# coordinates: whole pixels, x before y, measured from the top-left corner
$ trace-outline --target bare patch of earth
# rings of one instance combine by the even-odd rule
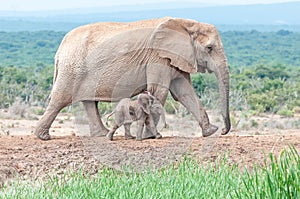
[[[187,116],[183,118],[168,115],[167,120],[170,127],[161,131],[164,137],[158,140],[153,139],[140,142],[133,140],[125,140],[120,129],[112,142],[103,137],[88,137],[88,125],[84,122],[76,122],[68,115],[60,114],[50,129],[52,140],[48,141],[41,141],[32,134],[34,130],[37,120],[30,120],[0,119],[0,186],[5,182],[16,178],[25,179],[43,178],[49,175],[64,175],[66,171],[71,170],[77,171],[80,169],[84,172],[91,174],[95,174],[104,167],[108,166],[117,169],[123,169],[131,166],[135,171],[151,168],[159,169],[172,163],[178,161],[187,153],[203,161],[214,161],[227,155],[227,162],[234,164],[244,165],[251,168],[254,164],[262,164],[269,153],[271,152],[277,155],[284,149],[293,144],[298,151],[300,150],[300,131],[296,128],[268,127],[267,124],[271,125],[273,120],[284,124],[284,118],[265,117],[259,118],[254,118],[258,125],[255,123],[253,128],[250,124],[247,129],[240,129],[237,124],[228,135],[224,136],[216,135],[212,137],[205,138],[201,137],[199,126],[191,117]],[[293,123],[299,121],[299,118],[294,118]],[[213,120],[214,123],[218,123],[218,119]]]

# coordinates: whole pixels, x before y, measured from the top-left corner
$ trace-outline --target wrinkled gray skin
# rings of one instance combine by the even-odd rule
[[[136,140],[140,141],[143,139],[142,134],[143,128],[147,117],[151,118],[147,121],[150,121],[149,125],[151,134],[157,139],[162,137],[160,133],[157,130],[152,117],[151,113],[159,114],[164,113],[163,110],[159,109],[158,105],[159,101],[155,99],[155,97],[151,95],[145,94],[139,94],[137,100],[132,100],[129,98],[125,98],[120,101],[112,113],[108,117],[115,113],[115,121],[112,128],[107,135],[109,140],[113,140],[113,136],[115,132],[120,126],[124,125],[125,131],[125,139],[134,139],[130,132],[130,127],[133,121],[138,121],[138,126],[136,136]],[[160,105],[161,109],[163,107]]]
[[[165,114],[164,109],[161,103],[155,98],[155,99],[152,106],[151,105],[150,112],[153,118],[155,124],[157,127],[158,121],[159,123],[160,115],[163,123],[163,128],[168,128],[168,124],[166,122]]]
[[[146,90],[154,96],[164,105],[169,91],[175,99],[185,106],[194,116],[202,129],[202,136],[209,136],[215,133],[218,128],[210,123],[207,114],[195,92],[191,83],[190,73],[199,72],[205,72],[214,73],[218,81],[220,95],[221,113],[224,119],[224,126],[222,134],[227,134],[231,127],[229,115],[229,73],[227,61],[218,31],[214,26],[192,20],[166,17],[164,18],[125,23],[112,22],[91,24],[79,27],[69,32],[64,38],[56,54],[55,59],[54,84],[52,89],[50,102],[44,114],[37,124],[35,134],[41,139],[46,140],[50,139],[49,129],[60,110],[66,106],[76,102],[83,101],[90,123],[91,135],[105,136],[108,131],[103,125],[97,107],[97,101],[110,102],[132,97]],[[146,120],[146,128],[149,129],[149,124]]]

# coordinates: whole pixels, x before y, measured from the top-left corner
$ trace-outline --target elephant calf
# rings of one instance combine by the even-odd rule
[[[115,114],[115,120],[114,124],[112,128],[107,135],[108,139],[113,141],[113,135],[120,126],[124,125],[125,129],[125,139],[134,139],[130,132],[130,127],[133,121],[138,121],[138,127],[136,136],[136,140],[142,141],[142,135],[143,129],[145,122],[149,123],[150,130],[153,135],[153,138],[157,138],[157,139],[162,137],[160,133],[157,130],[152,114],[159,117],[155,120],[159,119],[160,114],[166,128],[167,125],[165,119],[165,115],[161,104],[155,97],[150,94],[146,94],[142,93],[144,94],[139,94],[137,100],[132,100],[129,98],[125,98],[120,101],[113,112],[107,117],[109,117],[113,114]]]

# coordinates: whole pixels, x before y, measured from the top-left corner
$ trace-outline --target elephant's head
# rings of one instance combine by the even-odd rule
[[[193,20],[168,18],[165,22],[162,22],[154,31],[152,35],[151,42],[152,48],[156,50],[161,57],[170,59],[170,64],[182,71],[189,73],[199,72],[203,73],[207,71],[216,75],[218,82],[221,101],[221,112],[224,119],[225,127],[223,130],[222,134],[227,134],[231,127],[229,113],[229,71],[227,61],[219,34],[216,28],[212,25],[198,22]]]
[[[155,100],[155,97],[150,94],[146,94],[142,93],[143,94],[139,94],[137,99],[139,107],[143,110],[143,112],[147,114],[148,115],[150,114],[151,108]]]

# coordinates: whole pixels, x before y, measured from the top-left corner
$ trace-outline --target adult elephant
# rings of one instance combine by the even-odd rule
[[[35,133],[41,140],[50,140],[49,129],[60,110],[74,102],[83,101],[90,123],[90,130],[92,135],[105,135],[108,131],[102,123],[97,107],[98,101],[110,102],[134,96],[146,90],[156,97],[164,105],[169,90],[174,99],[184,105],[195,117],[202,129],[202,136],[210,136],[217,131],[218,127],[210,123],[207,114],[195,92],[191,83],[190,73],[199,72],[214,72],[218,81],[221,103],[221,111],[225,125],[221,134],[227,134],[231,128],[229,114],[229,72],[226,58],[218,31],[214,26],[192,20],[166,17],[164,18],[126,23],[108,22],[91,24],[79,27],[69,32],[64,38],[55,56],[54,82],[48,107],[37,125]]]

